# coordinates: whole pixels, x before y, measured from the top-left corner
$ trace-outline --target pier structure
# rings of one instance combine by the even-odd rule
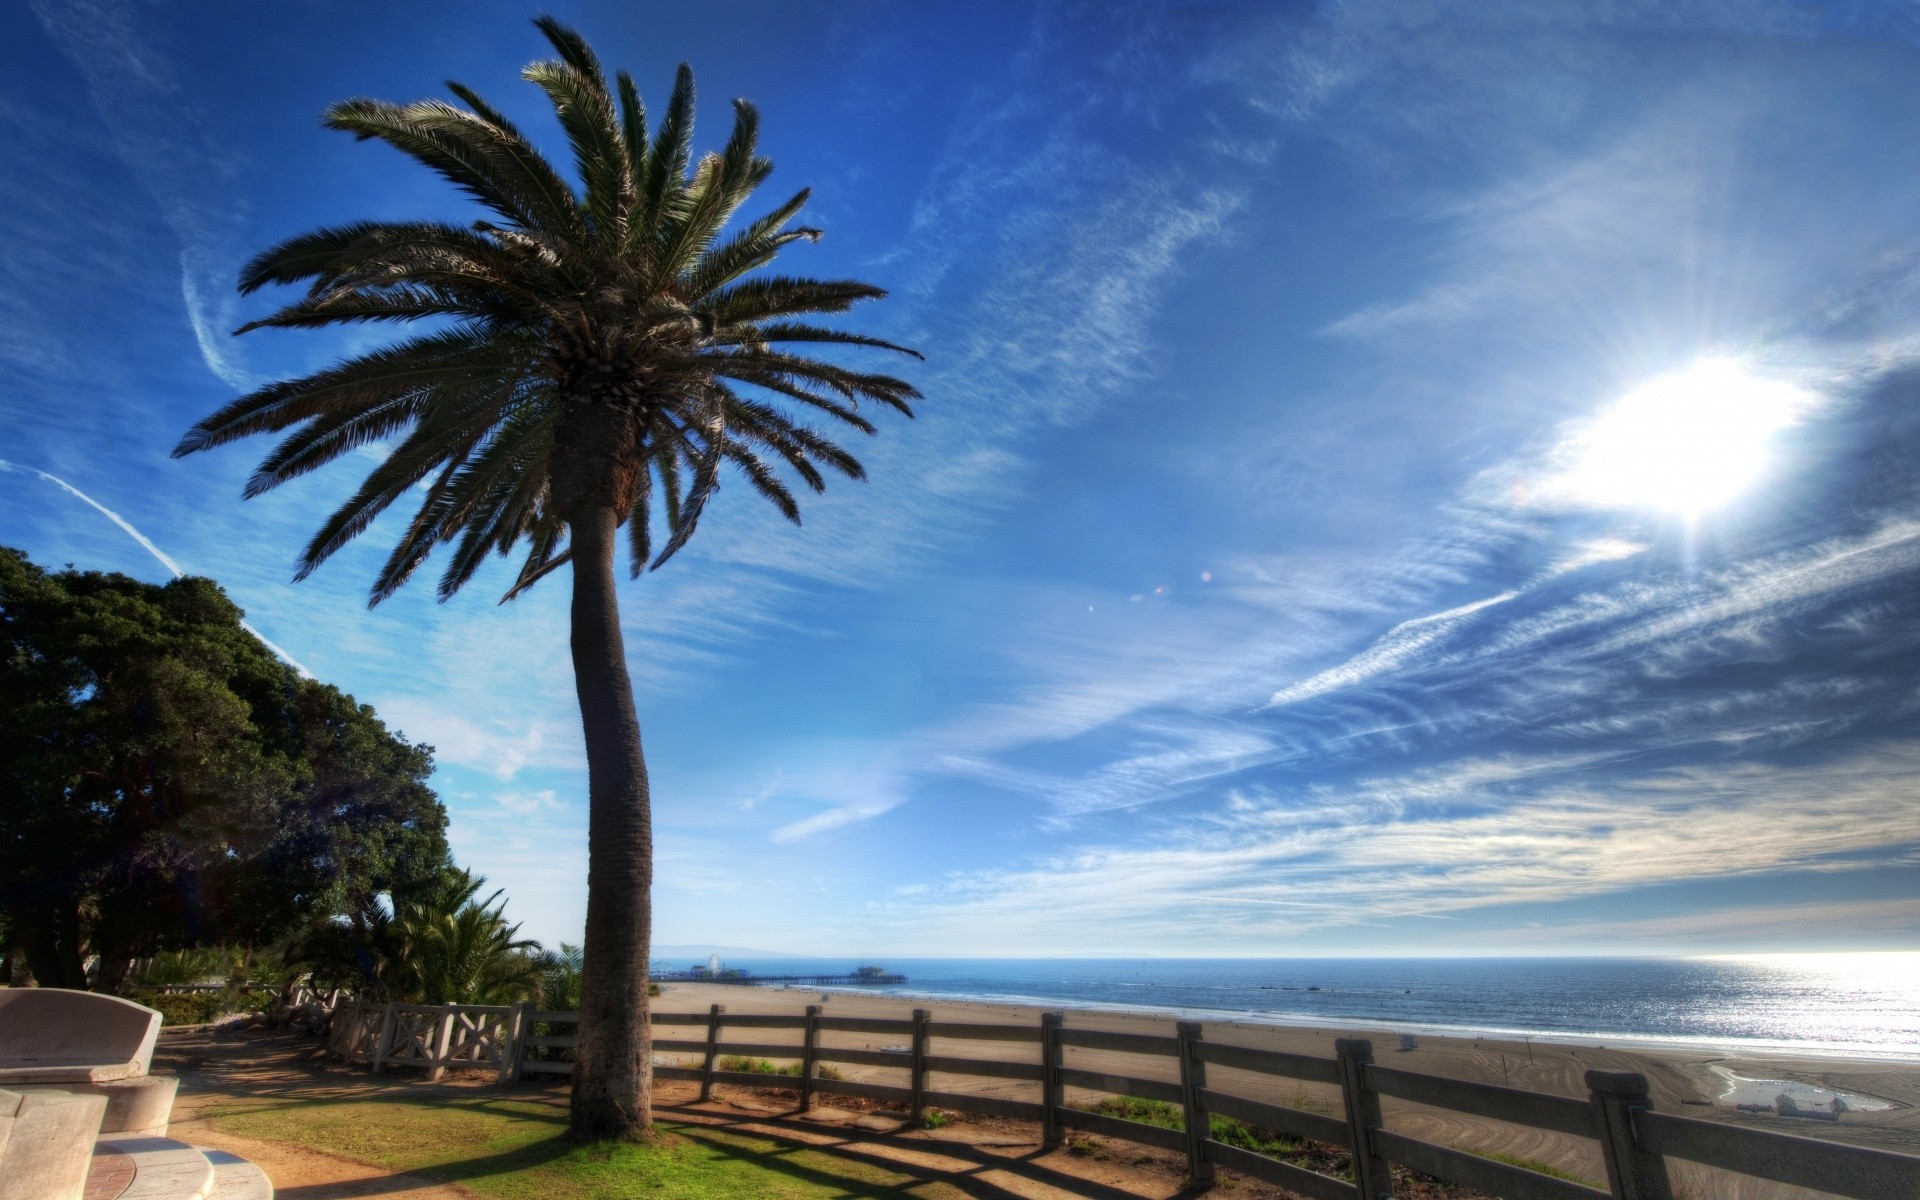
[[[706,983],[744,985],[794,984],[810,986],[898,986],[908,983],[906,975],[873,968],[864,968],[852,973],[828,974],[760,975],[734,969],[724,969],[717,972],[698,968],[685,971],[654,973],[651,977],[654,981],[664,983]]]

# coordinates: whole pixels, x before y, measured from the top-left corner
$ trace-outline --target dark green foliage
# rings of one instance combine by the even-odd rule
[[[240,625],[241,613],[210,580],[189,577],[154,586],[117,574],[42,571],[16,550],[0,548],[0,911],[41,985],[116,988],[132,962],[168,949],[222,943],[261,944],[432,871],[445,856],[445,812],[427,785],[431,752],[392,736],[369,709],[331,687],[299,678]],[[100,957],[92,980],[81,967],[89,953]]]

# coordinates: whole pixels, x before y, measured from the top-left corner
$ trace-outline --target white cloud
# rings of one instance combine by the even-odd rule
[[[1024,868],[951,875],[932,895],[899,898],[872,917],[877,923],[922,929],[926,942],[951,952],[1024,952],[1072,943],[1088,953],[1124,950],[1273,950],[1316,932],[1423,917],[1470,915],[1498,905],[1546,905],[1654,884],[1791,871],[1839,871],[1912,861],[1920,841],[1920,812],[1909,803],[1908,782],[1920,764],[1920,746],[1887,746],[1805,768],[1683,768],[1610,778],[1603,789],[1584,782],[1593,756],[1486,760],[1247,803],[1224,805],[1211,822],[1174,831],[1153,847],[1091,846],[1063,851]]]
[[[566,805],[552,788],[534,792],[503,792],[495,794],[494,801],[507,812],[519,816],[527,816],[564,809]]]
[[[1344,663],[1277,691],[1269,702],[1270,706],[1282,706],[1325,695],[1407,667],[1417,662],[1428,648],[1451,634],[1475,614],[1514,599],[1520,592],[1508,591],[1447,610],[1409,619],[1397,625],[1366,650]]]
[[[412,740],[432,744],[437,760],[483,771],[502,781],[510,781],[530,766],[577,770],[585,765],[578,749],[580,735],[575,724],[560,728],[543,719],[518,719],[507,713],[480,715],[450,710],[445,699],[402,695],[382,699],[377,706],[383,721]]]

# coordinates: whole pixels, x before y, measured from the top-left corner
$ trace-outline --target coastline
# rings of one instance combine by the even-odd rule
[[[908,1004],[927,1002],[978,1004],[1076,1012],[1114,1012],[1235,1026],[1269,1026],[1317,1030],[1352,1027],[1422,1036],[1603,1048],[1610,1047],[1685,1054],[1711,1053],[1725,1057],[1757,1057],[1904,1064],[1920,1069],[1920,1045],[1859,1045],[1810,1041],[1796,1042],[1734,1037],[1651,1035],[1617,1032],[1584,1032],[1424,1022],[1413,1020],[1381,1021],[1352,1016],[1347,1024],[1302,1014],[1170,1005],[1150,1005],[1115,1002],[1055,1000],[1037,996],[939,992],[908,989],[883,991],[837,986],[810,988],[787,984],[785,990],[890,998]],[[727,985],[735,991],[783,989]]]
[[[1583,1076],[1588,1069],[1636,1071],[1647,1077],[1656,1110],[1920,1155],[1920,1061],[1717,1046],[1673,1046],[1560,1036],[1500,1036],[1464,1031],[1424,1033],[1409,1026],[1362,1022],[1303,1025],[1260,1019],[1254,1015],[936,997],[921,998],[847,990],[669,982],[652,1005],[658,1012],[703,1012],[716,1002],[732,1013],[802,1013],[808,1004],[821,1003],[832,1016],[905,1018],[916,1008],[930,1008],[935,1020],[1037,1025],[1042,1011],[1066,1009],[1070,1025],[1115,1031],[1170,1034],[1175,1019],[1199,1020],[1206,1039],[1322,1057],[1331,1057],[1336,1037],[1370,1037],[1376,1061],[1405,1070],[1579,1098],[1588,1095]],[[1389,1122],[1412,1135],[1473,1151],[1521,1156],[1595,1179],[1605,1173],[1592,1141],[1389,1100],[1385,1104]],[[1787,1080],[1887,1100],[1887,1110],[1849,1112],[1837,1123],[1740,1111],[1721,1098],[1728,1085],[1715,1066],[1752,1078]],[[1252,1098],[1298,1106],[1302,1101],[1339,1112],[1337,1093],[1288,1080],[1223,1071],[1221,1083]],[[1072,1047],[1069,1065],[1110,1073],[1173,1079],[1173,1062]],[[939,1049],[939,1053],[1025,1061],[1036,1054],[1032,1043],[969,1042]],[[1022,1096],[1023,1083],[966,1076],[941,1076],[938,1088],[977,1094]],[[897,1037],[829,1034],[831,1044],[878,1051],[900,1041]],[[1738,1194],[1746,1200],[1773,1200],[1807,1193],[1762,1187],[1750,1179]],[[900,1068],[850,1067],[848,1077],[887,1082]],[[1417,1035],[1417,1048],[1399,1051],[1401,1033]],[[1098,1094],[1070,1092],[1069,1103],[1085,1102]]]

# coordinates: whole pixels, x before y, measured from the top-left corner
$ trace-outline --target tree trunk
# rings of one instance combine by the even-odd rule
[[[578,508],[569,523],[572,559],[571,651],[585,737],[589,777],[588,893],[577,1047],[571,1094],[571,1134],[580,1140],[636,1140],[651,1137],[651,1042],[647,992],[650,940],[652,857],[649,793],[639,729],[618,615],[614,568],[617,515],[611,504]]]
[[[30,909],[17,909],[12,918],[30,971],[39,986],[83,990],[88,987],[80,938],[78,901],[56,899]]]

